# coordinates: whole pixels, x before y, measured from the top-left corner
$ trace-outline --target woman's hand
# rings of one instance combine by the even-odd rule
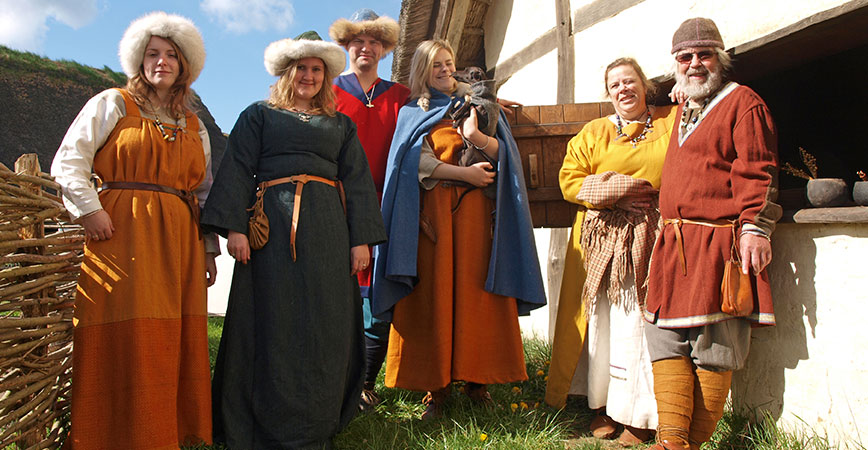
[[[237,261],[245,264],[249,261],[251,250],[249,244],[248,238],[246,234],[233,231],[228,231],[228,237],[227,250],[230,256],[234,258]]]
[[[216,259],[217,253],[206,253],[205,263],[206,269],[206,286],[209,287],[215,284],[217,274]]]
[[[685,102],[688,98],[687,94],[684,91],[680,86],[676,83],[668,95],[671,101],[678,104]]]
[[[84,228],[87,239],[98,241],[110,239],[113,235],[113,231],[115,230],[109,215],[105,210],[100,209],[79,219]]]
[[[478,115],[475,107],[470,107],[470,115],[462,121],[458,128],[458,133],[477,147],[482,147],[486,145],[488,137],[478,129]],[[483,145],[475,145],[478,143]]]
[[[653,196],[645,195],[632,195],[623,197],[616,202],[615,207],[633,213],[641,213],[645,210],[651,208],[653,204]]]
[[[494,181],[496,173],[492,165],[487,162],[480,162],[463,168],[463,180],[477,187],[481,188],[489,185]]]
[[[355,246],[350,249],[351,257],[351,275],[354,275],[364,270],[369,266],[371,258],[370,250],[367,244]]]

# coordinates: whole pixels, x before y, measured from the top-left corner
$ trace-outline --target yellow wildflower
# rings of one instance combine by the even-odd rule
[[[545,372],[541,369],[536,372],[537,377],[538,376],[542,376],[545,375]]]
[[[520,401],[520,406],[522,410],[527,410],[528,408],[528,404],[526,402],[522,401],[521,403]]]
[[[487,438],[488,437],[487,434],[483,433],[479,436],[480,441],[485,441]]]
[[[520,387],[516,386],[515,385],[512,389],[512,392],[516,394],[521,394],[522,391]]]
[[[510,406],[511,410],[514,412],[518,409],[519,405],[515,403],[511,403]]]

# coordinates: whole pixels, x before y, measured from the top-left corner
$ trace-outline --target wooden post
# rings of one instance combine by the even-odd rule
[[[556,0],[556,28],[558,44],[558,76],[557,103],[562,104],[574,103],[575,69],[575,55],[570,6],[570,0]],[[569,228],[552,228],[550,236],[548,256],[547,275],[549,315],[549,341],[553,340],[558,308],[560,291],[564,268],[567,244],[569,244]]]

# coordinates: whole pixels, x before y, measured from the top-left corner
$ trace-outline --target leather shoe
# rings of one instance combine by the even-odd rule
[[[598,414],[592,421],[589,427],[594,438],[601,439],[614,439],[619,424],[605,414]]]
[[[650,429],[644,429],[625,426],[624,430],[618,438],[618,443],[624,447],[629,447],[645,443],[651,440],[655,436],[655,431]]]

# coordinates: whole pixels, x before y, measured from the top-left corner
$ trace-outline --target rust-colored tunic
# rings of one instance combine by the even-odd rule
[[[497,295],[484,291],[492,240],[491,224],[494,201],[484,196],[480,189],[474,189],[464,195],[457,210],[452,212],[460,197],[468,188],[444,185],[441,181],[432,189],[421,193],[422,213],[429,218],[436,232],[436,245],[424,234],[420,234],[418,249],[418,267],[419,281],[412,293],[395,304],[386,363],[385,385],[420,391],[433,391],[444,387],[454,380],[486,384],[513,382],[527,379],[515,299]],[[451,121],[442,121],[429,134],[435,154],[442,162],[455,163],[455,153],[463,144],[461,138],[451,126]]]
[[[678,131],[681,123],[676,123],[663,167],[659,203],[663,219],[686,219],[704,221],[737,220],[739,225],[753,224],[770,234],[782,210],[774,202],[777,190],[777,144],[775,128],[768,108],[759,96],[749,88],[732,83],[722,89],[707,106],[702,118],[691,132],[683,134]],[[687,274],[683,274],[673,225],[665,225],[652,254],[646,305],[646,319],[662,328],[683,328],[700,326],[733,318],[720,310],[720,289],[725,261],[729,259],[732,242],[732,229],[684,223],[682,229]],[[761,325],[775,324],[767,269],[753,278],[754,313],[746,319]],[[681,116],[683,105],[677,110]]]
[[[147,191],[118,189],[101,191],[99,200],[116,228],[111,240],[87,242],[76,298],[72,396],[72,448],[86,450],[109,449],[177,449],[179,444],[211,441],[210,375],[207,338],[204,246],[187,204],[176,195]],[[199,121],[191,112],[186,115],[187,131],[178,133],[175,142],[166,142],[152,120],[142,118],[130,95],[124,92],[126,112],[94,159],[93,169],[102,180],[152,183],[192,191],[205,179],[206,163],[197,129]]]

